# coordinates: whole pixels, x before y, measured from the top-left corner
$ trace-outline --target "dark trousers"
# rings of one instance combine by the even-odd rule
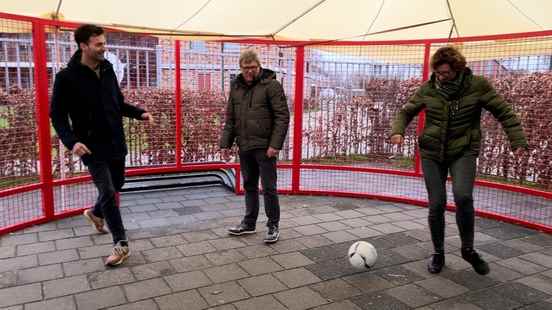
[[[264,197],[264,201],[265,211],[268,218],[267,226],[278,226],[280,217],[280,208],[277,193],[277,180],[276,157],[268,158],[265,149],[256,149],[239,153],[241,170],[243,178],[245,193],[246,212],[242,223],[250,227],[255,227],[259,211],[259,192],[258,185],[260,176]]]
[[[454,199],[456,207],[456,223],[457,223],[463,248],[468,247],[473,247],[474,237],[474,219],[473,192],[476,170],[476,155],[465,155],[451,162],[440,162],[429,159],[422,159],[422,164],[424,177],[428,194],[429,206],[428,224],[429,223],[433,245],[436,253],[444,253],[445,221],[444,215],[447,198],[446,189],[446,181],[449,170],[452,178],[452,187]]]
[[[118,209],[116,196],[124,184],[125,159],[125,157],[108,160],[91,160],[87,166],[99,194],[96,202],[91,212],[96,216],[105,219],[108,227],[112,234],[113,242],[116,243],[121,240],[126,240],[126,236],[119,208]]]

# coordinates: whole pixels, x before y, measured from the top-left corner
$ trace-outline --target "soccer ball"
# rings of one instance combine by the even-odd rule
[[[350,246],[348,253],[349,260],[352,266],[357,269],[362,270],[369,270],[375,263],[377,259],[377,252],[375,248],[371,243],[364,241],[357,241]]]

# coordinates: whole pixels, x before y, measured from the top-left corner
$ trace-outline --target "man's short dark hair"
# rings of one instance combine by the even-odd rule
[[[74,33],[74,37],[77,44],[78,45],[80,46],[80,43],[88,43],[89,39],[93,36],[98,36],[104,34],[104,30],[102,27],[91,24],[86,24],[77,28]]]

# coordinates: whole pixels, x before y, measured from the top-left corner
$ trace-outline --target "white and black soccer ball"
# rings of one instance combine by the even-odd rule
[[[373,267],[377,260],[377,252],[375,248],[371,243],[364,241],[357,241],[350,246],[348,253],[349,260],[352,266],[357,269],[362,270],[368,270]]]

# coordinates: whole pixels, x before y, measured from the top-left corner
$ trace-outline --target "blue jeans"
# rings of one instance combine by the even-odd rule
[[[429,223],[433,245],[436,253],[444,253],[444,242],[445,224],[444,213],[447,200],[446,185],[447,177],[449,170],[452,178],[452,187],[454,199],[456,207],[456,221],[460,234],[462,248],[473,248],[474,236],[474,218],[473,193],[476,171],[476,155],[468,154],[450,162],[440,162],[429,159],[422,159],[422,165],[425,182],[428,194],[429,206],[428,224]]]
[[[121,216],[120,211],[117,205],[116,196],[124,184],[125,159],[125,157],[108,160],[101,160],[91,159],[87,166],[91,176],[99,194],[96,202],[91,212],[96,216],[105,219],[108,227],[112,234],[114,245],[121,240],[126,240],[126,235]]]

